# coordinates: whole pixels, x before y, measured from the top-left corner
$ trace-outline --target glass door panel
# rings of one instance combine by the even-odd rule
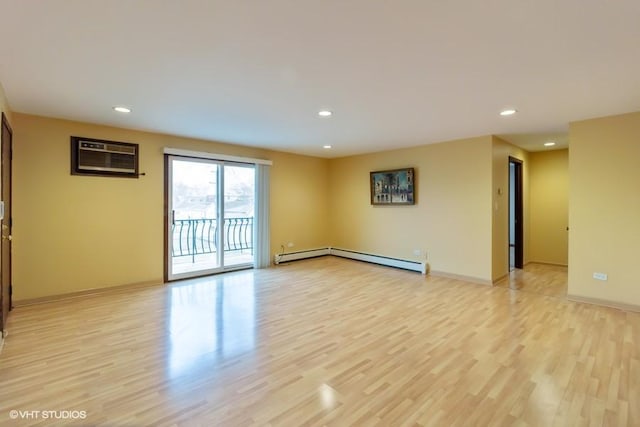
[[[169,253],[170,257],[169,279],[201,275],[221,269],[221,256],[217,246],[220,240],[219,217],[219,185],[220,165],[215,162],[207,160],[176,158],[169,158],[169,186],[170,190],[169,201]]]
[[[223,262],[225,267],[229,267],[252,264],[254,259],[253,254],[254,201],[255,185],[255,169],[253,165],[224,164],[224,171],[224,258]]]

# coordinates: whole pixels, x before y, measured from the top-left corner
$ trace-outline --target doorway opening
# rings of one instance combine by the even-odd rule
[[[513,157],[509,157],[509,246],[509,271],[516,269],[522,269],[524,262],[523,239],[523,182],[522,161]]]

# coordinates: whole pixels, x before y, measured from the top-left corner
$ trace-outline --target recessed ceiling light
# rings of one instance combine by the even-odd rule
[[[508,108],[510,109],[505,109],[500,112],[500,115],[503,116],[509,116],[514,114],[518,112],[517,111],[516,109]]]
[[[549,147],[556,145],[556,143],[552,141],[550,141],[545,143],[544,142],[544,146]]]
[[[330,145],[324,145],[323,148],[326,149],[330,149],[333,147]]]
[[[123,106],[114,106],[113,109],[118,112],[123,113],[130,113],[131,111],[131,109]]]
[[[332,115],[333,113],[331,111],[327,110],[322,110],[318,112],[318,115],[322,117],[328,117]]]

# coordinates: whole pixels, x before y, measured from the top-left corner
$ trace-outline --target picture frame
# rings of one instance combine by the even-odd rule
[[[371,205],[415,205],[415,185],[414,181],[415,173],[414,168],[405,168],[399,169],[370,172],[370,197]]]

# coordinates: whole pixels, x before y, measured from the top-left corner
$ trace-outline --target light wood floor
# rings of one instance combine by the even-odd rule
[[[117,292],[15,309],[11,314],[8,335],[0,359],[0,425],[210,426],[297,425],[364,426],[373,425],[490,426],[513,425],[550,426],[581,425],[640,426],[640,315],[507,288],[483,286],[335,258],[325,257],[262,270],[244,271],[170,285]],[[10,410],[86,411],[86,418],[78,421],[9,419]],[[523,280],[547,280],[544,268]]]
[[[532,263],[524,266],[524,269],[515,269],[509,273],[508,277],[500,281],[496,286],[508,288],[525,292],[530,292],[538,294],[563,298],[567,296],[567,267]]]

